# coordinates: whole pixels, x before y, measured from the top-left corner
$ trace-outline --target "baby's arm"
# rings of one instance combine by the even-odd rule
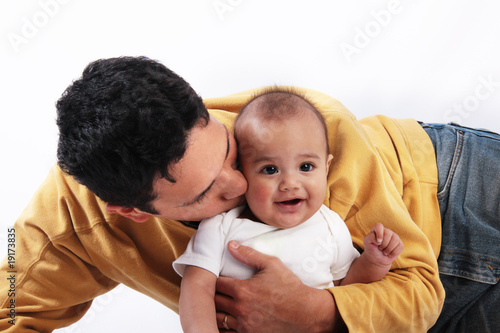
[[[184,272],[181,284],[181,293],[179,303],[179,313],[182,327],[184,332],[219,332],[217,325],[214,299],[216,282],[216,275],[202,268],[194,266],[186,266]]]
[[[345,278],[341,281],[340,285],[345,285],[355,283],[367,283],[381,280],[387,274],[390,269],[392,262],[400,255],[403,250],[404,246],[398,235],[389,229],[385,228],[382,224],[378,223],[374,227],[364,239],[364,251],[359,258],[354,261],[349,270]]]

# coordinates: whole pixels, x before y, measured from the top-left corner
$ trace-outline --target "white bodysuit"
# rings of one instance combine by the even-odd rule
[[[191,239],[184,254],[173,263],[174,270],[182,276],[185,265],[191,265],[203,268],[218,276],[227,276],[239,279],[248,279],[256,273],[254,269],[239,262],[233,258],[227,249],[227,245],[230,240],[235,240],[244,245],[249,246],[263,253],[278,257],[308,286],[318,288],[328,288],[333,286],[333,281],[344,278],[353,260],[359,257],[359,253],[353,246],[348,228],[339,216],[322,204],[320,209],[308,220],[298,226],[287,229],[282,229],[262,223],[239,217],[243,210],[243,206],[235,208],[230,211],[202,221],[198,229]]]

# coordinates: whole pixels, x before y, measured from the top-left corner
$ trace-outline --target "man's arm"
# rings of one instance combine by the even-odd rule
[[[5,280],[0,283],[0,332],[46,332],[72,324],[81,318],[89,308],[94,298],[114,288],[118,283],[106,276],[93,265],[87,251],[81,244],[81,239],[74,232],[72,219],[78,206],[61,195],[62,191],[68,193],[67,197],[72,199],[78,194],[70,192],[64,178],[57,169],[53,169],[13,227],[12,250],[13,257],[10,262],[3,258],[1,265],[2,280],[6,273],[13,277],[9,283]],[[87,218],[82,214],[82,221]]]
[[[21,224],[15,225],[16,243],[16,256],[13,268],[5,259],[0,267],[4,274],[9,271],[13,278],[11,283],[0,282],[0,332],[50,332],[55,329],[67,326],[81,319],[90,307],[92,299],[114,288],[118,283],[111,280],[62,245],[43,238],[43,232],[34,225]],[[77,237],[69,236],[61,241],[78,242]]]
[[[183,331],[187,333],[192,332],[219,332],[216,321],[215,305],[214,301],[216,280],[218,278],[211,272],[202,268],[194,266],[186,266],[184,272],[181,284],[181,293],[179,303],[179,314]]]
[[[219,277],[217,284],[216,306],[218,311],[229,313],[232,321],[238,319],[238,331],[251,332],[341,332],[345,327],[336,307],[332,294],[326,290],[312,288],[305,285],[278,259],[261,253],[250,248],[231,241],[228,247],[232,255],[238,260],[258,270],[255,276],[247,280],[237,280],[225,277]]]

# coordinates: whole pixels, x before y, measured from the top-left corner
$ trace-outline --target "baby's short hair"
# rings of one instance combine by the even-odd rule
[[[328,140],[328,130],[324,119],[321,113],[309,99],[300,91],[292,87],[276,86],[272,86],[260,91],[249,100],[240,110],[235,122],[235,129],[238,121],[250,112],[254,113],[263,120],[285,120],[295,116],[304,111],[304,109],[311,111],[318,119],[321,125],[325,135],[325,139],[328,153],[329,149]]]

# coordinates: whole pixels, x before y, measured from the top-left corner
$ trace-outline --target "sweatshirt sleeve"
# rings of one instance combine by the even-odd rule
[[[389,273],[380,281],[368,284],[356,284],[330,289],[342,317],[351,332],[425,332],[435,323],[441,310],[444,297],[444,291],[439,278],[435,248],[439,248],[439,239],[429,236],[432,230],[439,235],[441,229],[438,206],[436,202],[437,182],[430,184],[421,180],[417,171],[409,172],[414,164],[410,150],[402,135],[387,135],[390,123],[365,128],[356,120],[334,110],[325,112],[330,132],[330,144],[334,158],[332,162],[329,177],[329,195],[328,199],[331,209],[337,212],[345,221],[351,233],[354,243],[363,249],[363,238],[371,229],[375,223],[380,222],[399,235],[405,246],[403,253],[395,260]],[[437,165],[432,159],[433,151],[429,150],[427,165]],[[381,132],[385,132],[385,140],[372,139]]]
[[[2,273],[7,274],[11,279],[8,284],[4,275],[0,287],[0,332],[47,332],[72,324],[84,315],[92,303],[92,299],[114,288],[118,284],[105,276],[91,264],[92,263],[71,227],[71,213],[76,207],[69,207],[70,203],[59,199],[61,182],[53,169],[11,230],[15,236],[12,241],[15,258],[10,263],[5,257],[1,264]]]

